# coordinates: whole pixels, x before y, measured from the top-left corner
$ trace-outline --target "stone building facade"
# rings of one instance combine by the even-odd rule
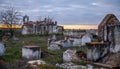
[[[32,22],[34,21],[29,21],[28,22],[29,18],[30,17],[26,16],[22,18],[25,18],[23,19],[24,25],[23,26],[23,30],[22,34],[48,34],[57,33],[55,34],[60,33],[64,32],[63,31],[63,27],[62,26],[58,26],[57,23],[57,21],[54,21],[49,18],[44,18],[43,20]]]

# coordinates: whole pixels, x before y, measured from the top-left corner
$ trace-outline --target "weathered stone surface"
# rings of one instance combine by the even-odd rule
[[[87,69],[86,66],[81,65],[77,65],[71,62],[67,63],[65,63],[58,65],[60,64],[56,64],[56,66],[64,69]]]
[[[109,51],[109,46],[107,46],[107,43],[97,42],[89,42],[91,43],[87,43],[88,48],[87,51],[87,60],[94,61],[100,61],[102,57],[103,58]]]
[[[61,49],[62,45],[61,47],[61,41],[54,41],[56,40],[56,36],[54,34],[53,37],[48,39],[48,43],[47,46],[48,44],[48,49],[53,50],[57,50]]]
[[[53,50],[57,50],[61,49],[60,45],[54,42],[55,43],[51,43],[48,48],[48,49]]]
[[[98,34],[99,32],[98,36],[99,34],[99,39],[102,41],[109,42],[110,48],[110,52],[114,53],[118,53],[120,50],[120,38],[119,40],[120,36],[120,22],[119,21],[114,14],[110,14],[106,15],[106,16],[100,24],[98,28]]]
[[[28,34],[29,34],[27,26],[23,26],[22,33],[23,35]]]
[[[5,53],[5,47],[3,43],[0,43],[0,56],[3,56]]]
[[[38,69],[38,67],[37,66],[42,64],[46,64],[46,62],[42,60],[31,60],[33,61],[28,61],[27,64],[27,68],[30,69]]]
[[[107,35],[107,31],[108,33],[107,29],[107,25],[113,25],[119,23],[119,21],[115,15],[113,14],[107,14],[101,22],[98,27],[98,35],[100,40],[102,41],[106,41],[106,37],[103,37]],[[106,34],[106,35],[105,35],[105,34]]]
[[[72,47],[73,46],[81,46],[81,38],[79,37],[74,38],[76,37],[72,38],[71,36],[68,40],[70,41]]]
[[[87,64],[86,68],[87,66],[87,69],[107,69],[102,67],[97,67],[93,65]]]
[[[38,46],[24,46],[22,49],[22,56],[23,58],[32,59],[40,59],[41,55],[40,47]]]
[[[106,63],[107,61],[107,64],[114,66],[119,66],[120,63],[118,62],[120,62],[118,57],[120,57],[120,53],[119,55],[120,49],[120,22],[119,21],[114,14],[108,14],[108,16],[107,14],[101,23],[100,22],[98,29],[98,33],[100,41],[107,42],[108,42],[108,46],[106,47],[102,47],[104,48],[99,50],[98,48],[97,50],[101,51],[100,55],[99,56],[101,60],[101,62]],[[93,50],[91,50],[90,52],[88,49],[89,53]],[[92,49],[95,50],[95,48]],[[94,54],[93,51],[92,54]],[[90,55],[91,54],[87,55],[90,56]],[[110,54],[113,53],[115,54]]]
[[[62,40],[56,41],[49,39],[48,40],[48,49],[55,50],[56,50],[60,49],[64,47],[68,47],[73,46],[72,41],[68,40]]]
[[[69,47],[73,46],[73,42],[70,41],[72,40],[62,40],[61,43],[62,46],[65,47]]]
[[[55,34],[53,35],[52,36],[52,40],[57,40],[57,38]]]
[[[26,62],[29,64],[35,65],[34,64],[38,65],[42,64],[46,64],[46,62],[42,60],[34,60]]]
[[[82,46],[86,44],[87,42],[91,42],[92,39],[90,34],[86,34],[81,37],[82,36],[69,36],[67,40],[66,39],[66,43],[69,43],[65,45],[69,46],[68,45],[71,46]],[[71,45],[69,45],[69,44],[70,44]]]
[[[92,40],[90,35],[88,34],[87,34],[83,36],[82,39],[81,43],[83,43],[80,45],[86,45],[87,42],[91,42],[91,40]]]
[[[65,47],[80,46],[84,45],[88,42],[91,42],[91,36],[87,34],[82,37],[78,36],[79,37],[71,36],[67,36],[66,35],[65,40],[60,40],[56,41],[56,38],[54,34],[53,37],[48,39],[48,43],[47,46],[48,44],[48,49],[54,50],[57,49],[57,50]]]
[[[63,54],[63,61],[66,62],[71,62],[73,60],[78,60],[78,58],[76,54],[76,50],[71,50],[70,49],[66,50]]]
[[[110,51],[114,53],[116,53],[120,52],[120,38],[119,40],[120,36],[120,25],[114,25],[116,26],[111,26],[110,29],[111,33],[108,34],[111,36],[107,36],[111,39],[108,40],[111,42],[110,46],[111,44],[110,48]],[[112,28],[111,29],[111,27],[112,27]],[[112,29],[114,30],[111,30]],[[110,34],[111,34],[112,35],[110,35]]]
[[[120,53],[115,53],[117,54],[110,54],[110,56],[108,56],[108,59],[106,63],[107,64],[111,65],[115,67],[120,67]]]

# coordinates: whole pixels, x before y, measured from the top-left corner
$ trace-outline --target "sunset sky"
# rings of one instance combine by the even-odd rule
[[[120,18],[120,0],[0,0],[0,6],[1,10],[0,8],[1,11],[3,7],[4,8],[8,6],[10,6],[14,7],[20,11],[23,15],[27,14],[30,18],[30,20],[36,20],[42,17],[42,18],[45,17],[50,16],[54,20],[58,21],[58,24],[63,25],[66,27],[66,25],[70,26],[71,28],[71,24],[72,25],[76,26],[75,25],[96,26],[100,23],[106,14],[111,13],[115,14],[119,20]]]
[[[98,29],[98,26],[96,25],[60,25],[64,27],[64,29]]]

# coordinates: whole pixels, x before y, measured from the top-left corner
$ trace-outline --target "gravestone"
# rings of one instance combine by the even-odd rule
[[[53,41],[57,40],[57,38],[55,34],[51,36],[53,37],[51,38]]]
[[[57,64],[57,67],[59,67],[59,69],[62,69],[60,68],[65,69],[87,69],[85,65],[77,65],[71,62],[67,63]]]
[[[98,42],[88,42],[90,43],[86,43],[87,47],[87,60],[90,61],[100,61],[102,57],[103,59],[106,55],[107,53],[108,55],[109,49],[108,43]]]
[[[22,49],[22,56],[23,58],[32,59],[30,60],[37,59],[35,60],[40,59],[41,54],[40,47],[38,46],[24,46]]]
[[[23,35],[28,34],[28,28],[25,26],[23,26],[22,33]]]
[[[59,44],[55,43],[51,43],[48,48],[48,49],[53,50],[60,50],[61,48],[61,46]]]
[[[40,65],[45,65],[47,63],[45,61],[41,60],[30,60],[32,61],[28,61],[27,64],[27,68],[30,69],[40,69],[38,68],[39,66]]]
[[[71,50],[70,49],[66,50],[63,54],[63,62],[71,62],[73,60],[78,60],[76,53],[76,50]]]
[[[0,43],[0,56],[3,56],[5,53],[5,47],[3,43]]]

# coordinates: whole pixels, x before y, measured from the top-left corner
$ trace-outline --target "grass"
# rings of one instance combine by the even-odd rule
[[[57,69],[57,68],[51,65],[46,64],[44,65],[43,63],[42,65],[38,65],[38,68],[41,69]]]
[[[16,68],[16,66],[21,67],[22,65],[25,66],[27,61],[28,60],[24,60],[22,57],[22,47],[26,45],[35,45],[40,46],[40,47],[43,53],[44,52],[48,52],[56,55],[47,55],[43,58],[40,58],[43,60],[47,63],[51,65],[55,65],[57,63],[61,63],[63,62],[62,59],[63,52],[67,50],[68,48],[65,48],[61,50],[48,50],[47,47],[47,39],[52,35],[45,35],[47,36],[39,35],[28,35],[22,36],[24,35],[19,35],[19,39],[21,40],[15,41],[11,39],[7,42],[6,43],[6,49],[5,56],[0,57],[0,59],[2,59],[6,61],[7,62],[12,65],[12,67],[8,69],[18,69],[20,68]],[[86,46],[81,47],[75,46],[77,47],[69,47],[70,50],[71,49],[77,50],[81,50],[85,52],[86,52]],[[58,40],[59,39],[63,39],[64,38],[60,35],[57,35]],[[23,69],[22,67],[21,69]],[[21,64],[20,63],[21,61]]]
[[[22,36],[18,38],[21,40],[15,41],[11,39],[10,40],[6,42],[6,51],[4,56],[0,56],[0,60],[1,59],[7,62],[9,66],[9,69],[24,69],[26,64],[28,60],[23,59],[22,56],[22,47],[25,45],[35,45],[40,46],[40,47],[44,52],[47,48],[47,44],[46,46],[47,42],[47,37],[45,36],[32,36],[28,35],[30,36]],[[19,67],[21,68],[18,68]]]
[[[43,60],[50,64],[55,65],[57,63],[62,63],[62,56],[63,50],[47,50],[47,52],[55,54],[56,55],[48,56],[47,56],[41,59]]]

